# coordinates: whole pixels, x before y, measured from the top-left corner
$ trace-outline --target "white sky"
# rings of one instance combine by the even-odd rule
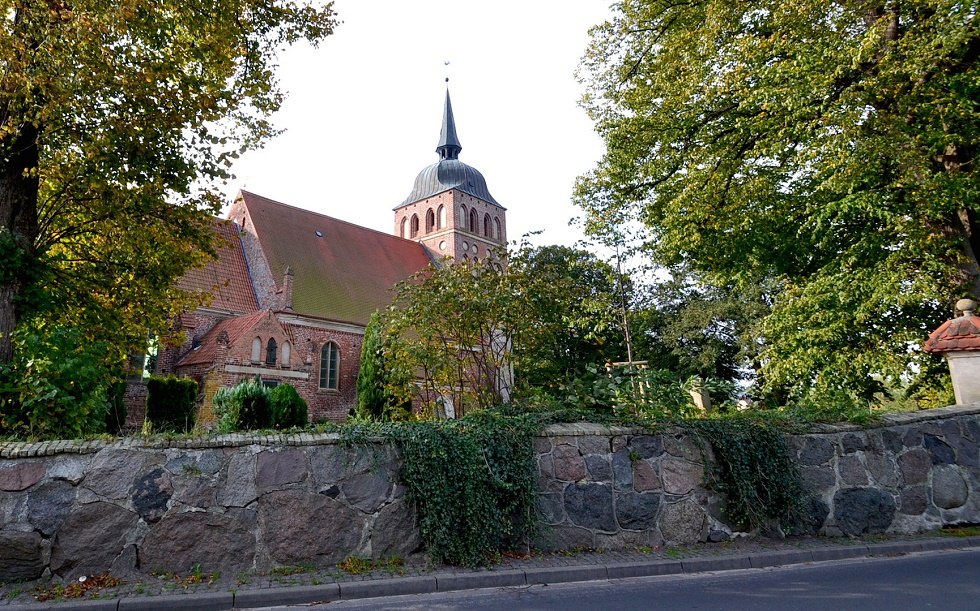
[[[438,159],[436,152],[447,76],[462,150],[459,159],[482,172],[495,199],[507,208],[508,237],[513,242],[529,231],[545,230],[535,244],[571,244],[582,235],[567,223],[580,212],[570,202],[574,178],[590,169],[603,153],[602,144],[586,114],[577,104],[583,90],[573,75],[588,42],[587,29],[609,16],[608,0],[337,0],[334,7],[343,23],[317,50],[303,44],[282,53],[277,77],[288,96],[274,123],[287,130],[260,150],[243,156],[232,169],[237,178],[226,186],[228,202],[240,187],[276,200],[386,232],[393,232],[393,208],[407,197],[420,170]]]

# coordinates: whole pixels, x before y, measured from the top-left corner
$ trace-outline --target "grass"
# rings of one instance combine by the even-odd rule
[[[974,525],[970,526],[965,526],[947,527],[940,530],[939,533],[944,536],[965,538],[966,537],[980,536],[980,525]]]
[[[355,556],[349,556],[336,566],[345,573],[352,575],[359,575],[370,572],[377,569],[383,570],[391,574],[404,574],[404,560],[397,556],[392,556],[376,560],[363,558]]]

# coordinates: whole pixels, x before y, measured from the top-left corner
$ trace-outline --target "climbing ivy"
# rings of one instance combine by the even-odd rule
[[[420,532],[428,554],[434,562],[468,566],[486,565],[499,556],[501,551],[528,545],[534,528],[535,475],[532,439],[539,426],[532,418],[509,416],[492,410],[471,413],[459,420],[418,421],[381,425],[361,425],[342,429],[342,441],[352,443],[377,435],[391,439],[399,445],[402,455],[401,482],[406,486],[408,499],[417,509]]]
[[[783,433],[771,423],[743,417],[679,421],[679,425],[692,433],[705,450],[705,441],[709,444],[714,454],[713,469],[707,473],[709,487],[726,496],[726,513],[736,522],[753,528],[775,522],[785,522],[793,518],[801,505],[804,496],[802,480],[796,465],[792,460]]]

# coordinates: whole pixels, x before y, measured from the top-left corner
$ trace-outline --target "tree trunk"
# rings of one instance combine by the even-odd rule
[[[28,268],[33,265],[38,228],[37,205],[39,186],[37,171],[39,158],[38,147],[38,128],[32,124],[22,124],[19,129],[11,135],[0,139],[0,148],[6,155],[0,170],[0,246],[4,251],[0,258],[9,269],[0,270],[0,366],[9,363],[13,355],[12,335],[18,324],[18,306],[17,299],[28,279]]]
[[[980,254],[980,220],[972,209],[959,209],[958,218],[964,235],[963,248],[965,261],[963,267],[964,274],[970,279],[969,285],[970,297],[976,300],[980,300],[980,262],[977,261]]]

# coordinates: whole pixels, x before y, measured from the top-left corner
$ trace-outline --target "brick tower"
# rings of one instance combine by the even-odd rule
[[[436,149],[440,160],[419,172],[409,196],[395,210],[395,235],[421,242],[436,260],[446,257],[456,260],[494,260],[505,252],[507,243],[505,209],[490,195],[483,175],[476,169],[460,161],[458,156],[462,148],[458,139],[449,94],[447,89],[439,144]]]

